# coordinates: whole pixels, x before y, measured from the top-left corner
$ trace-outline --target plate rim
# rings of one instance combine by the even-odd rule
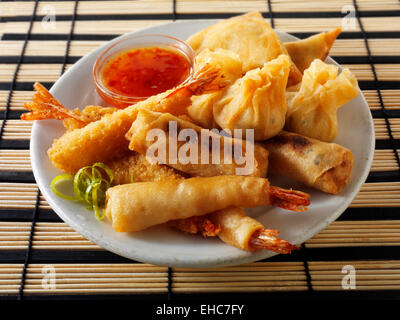
[[[205,267],[220,267],[231,266],[254,262],[259,260],[269,258],[278,254],[277,253],[267,250],[257,252],[246,255],[240,258],[212,261],[208,258],[204,261],[199,260],[193,261],[181,260],[177,261],[172,258],[162,261],[150,255],[137,257],[138,256],[128,255],[125,251],[106,242],[103,238],[99,238],[88,231],[79,227],[79,223],[63,212],[48,193],[48,188],[44,185],[40,177],[39,169],[34,164],[37,160],[37,155],[33,152],[36,148],[37,141],[33,138],[37,134],[38,128],[38,121],[34,121],[32,128],[30,139],[30,151],[32,170],[36,182],[41,192],[52,209],[59,217],[78,233],[101,247],[118,255],[129,259],[145,263],[149,263],[161,266],[198,268]],[[354,188],[343,202],[330,216],[307,231],[307,236],[303,243],[324,229],[334,221],[347,209],[358,193],[367,178],[371,168],[375,147],[375,134],[372,115],[370,111],[368,121],[372,130],[371,130],[368,159],[361,175]],[[77,67],[92,55],[97,51],[101,52],[104,48],[126,36],[152,29],[156,27],[175,24],[185,24],[194,22],[199,23],[207,23],[210,25],[224,19],[195,19],[191,20],[183,20],[176,22],[171,22],[154,25],[138,29],[132,32],[121,35],[108,41],[102,45],[94,49],[80,59],[51,86],[50,92],[56,90],[64,78]],[[369,108],[369,106],[360,88],[359,95],[363,103]],[[286,32],[274,29],[275,32],[297,39],[298,38]],[[329,62],[341,67],[337,62],[328,56],[325,61]]]

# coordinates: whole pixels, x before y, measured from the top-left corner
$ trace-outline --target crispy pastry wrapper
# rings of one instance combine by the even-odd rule
[[[267,179],[262,178],[239,176],[218,176],[216,177],[198,177],[181,180],[171,179],[155,182],[145,182],[120,185],[108,189],[106,193],[106,215],[112,222],[113,228],[119,232],[139,231],[171,220],[203,215],[232,206],[245,207],[255,207],[261,205],[266,205],[270,204],[269,189],[269,183]]]
[[[234,52],[220,48],[213,51],[206,49],[200,52],[196,57],[196,62],[195,69],[200,68],[207,63],[218,66],[225,79],[228,86],[234,83],[239,78],[242,76],[242,63],[239,56]],[[203,127],[210,129],[218,127],[214,120],[213,111],[213,106],[215,102],[219,100],[225,90],[220,90],[215,92],[207,94],[195,96],[191,97],[192,103],[188,108],[188,114],[193,121]]]
[[[285,91],[287,84],[290,67],[290,60],[286,54],[281,56],[264,64],[262,68],[257,68],[249,71],[232,85],[226,89],[218,100],[214,102],[213,113],[215,121],[221,128],[230,130],[241,129],[245,134],[245,129],[254,129],[254,136],[255,140],[265,140],[279,133],[284,127],[287,108],[286,102]]]
[[[337,66],[327,64],[316,58],[311,64],[309,68],[305,70],[299,91],[294,94],[287,93],[288,97],[290,95],[286,117],[285,130],[298,133],[309,137],[328,142],[334,140],[337,134],[338,126],[337,112],[340,107],[357,96],[359,92],[357,80],[350,70],[345,67],[339,75]]]
[[[264,226],[256,220],[247,216],[242,208],[238,207],[229,207],[211,214],[210,219],[214,224],[223,226],[218,234],[218,235],[222,241],[243,250],[254,251],[254,249],[250,245],[250,238],[258,231],[264,229]]]
[[[351,151],[344,147],[334,143],[328,143],[303,136],[299,134],[286,132],[282,132],[268,141],[263,143],[269,152],[270,172],[296,180],[306,185],[328,193],[335,194],[340,193],[350,180],[353,163],[353,155]]]
[[[167,113],[159,113],[141,109],[126,136],[130,141],[129,148],[142,154],[148,155],[148,150],[153,147],[154,142],[146,138],[150,130],[155,129],[159,129],[165,132],[166,156],[165,158],[166,164],[178,170],[194,176],[204,176],[233,175],[241,173],[236,169],[243,169],[243,174],[262,177],[265,177],[268,169],[268,152],[261,145],[254,145],[249,141],[234,139],[229,137],[225,137],[206,129],[204,129],[190,122]],[[169,148],[170,140],[168,130],[170,123],[177,123],[177,130],[178,136],[184,129],[191,129],[197,134],[191,141],[177,141],[177,152],[185,145],[189,148],[192,143],[195,150],[198,150],[196,161],[188,161],[184,164],[178,152],[177,157],[171,156],[170,160]],[[224,154],[225,144],[231,144],[233,151],[236,145],[242,155],[249,154],[248,161],[254,163],[248,163],[238,164],[230,154],[228,158],[231,162],[227,161]],[[208,148],[209,152],[208,164],[204,162],[201,151],[202,148]],[[219,148],[213,149],[213,139],[219,143]],[[219,158],[213,161],[213,157],[219,150]],[[252,148],[254,151],[254,157],[250,154]],[[244,169],[247,165],[249,169]]]
[[[285,47],[269,24],[262,16],[259,12],[251,12],[246,14],[227,19],[206,28],[195,34],[188,39],[187,43],[194,49],[197,54],[206,49],[214,50],[220,48],[232,51],[238,54],[243,64],[242,74],[250,70],[262,66],[267,62],[278,57],[279,55],[284,54],[289,55]],[[301,73],[293,62],[291,62],[289,81],[288,86],[301,82]]]
[[[301,73],[308,68],[315,59],[319,59],[323,61],[326,59],[332,46],[334,42],[341,32],[341,28],[340,27],[328,32],[323,32],[301,40],[290,42],[284,44],[292,60],[295,64]]]

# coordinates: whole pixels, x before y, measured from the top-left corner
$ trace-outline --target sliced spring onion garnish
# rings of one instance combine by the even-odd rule
[[[105,214],[104,210],[99,209],[104,206],[106,195],[106,190],[111,186],[114,176],[110,168],[102,163],[95,163],[94,165],[81,168],[75,175],[65,174],[60,175],[54,178],[51,184],[51,188],[55,194],[65,199],[77,201],[81,200],[88,204],[88,209],[94,210],[96,218],[103,221]],[[68,196],[63,194],[56,189],[56,184],[61,181],[68,181],[66,180],[72,181],[75,197]]]
[[[109,183],[111,184],[114,178],[113,172],[112,171],[109,167],[102,163],[96,163],[91,167],[95,168],[98,167],[104,170],[109,179]]]
[[[51,190],[58,196],[64,199],[69,200],[75,201],[79,200],[76,196],[72,196],[66,195],[61,192],[57,190],[57,184],[59,184],[61,182],[73,181],[74,177],[73,175],[69,174],[62,174],[58,176],[57,176],[52,180],[51,185]]]
[[[96,183],[92,185],[92,195],[93,207],[95,214],[96,218],[99,220],[103,220],[105,215],[103,209],[103,213],[101,215],[100,213],[100,209],[98,205],[99,201],[98,196],[98,192],[101,186],[101,180],[100,182],[96,182]]]

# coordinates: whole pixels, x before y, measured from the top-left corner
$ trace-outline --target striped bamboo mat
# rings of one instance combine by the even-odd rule
[[[300,1],[278,0],[265,1],[223,0],[212,1],[200,0],[77,1],[1,1],[0,6],[0,275],[0,299],[72,297],[93,298],[118,295],[137,298],[149,295],[171,299],[205,294],[219,296],[244,292],[258,297],[283,291],[299,298],[310,292],[323,296],[346,297],[350,292],[373,296],[385,292],[390,298],[398,297],[400,292],[400,169],[398,159],[400,144],[400,3],[396,0],[330,0],[324,1],[308,0]],[[319,234],[308,240],[299,251],[289,256],[279,255],[267,260],[235,267],[192,269],[159,267],[125,259],[106,251],[80,235],[59,219],[39,192],[32,174],[29,152],[31,123],[18,120],[25,102],[31,98],[33,82],[39,81],[49,87],[77,60],[97,47],[118,35],[145,27],[180,20],[224,18],[253,10],[261,11],[266,19],[276,28],[293,34],[301,38],[342,25],[343,19],[347,19],[351,29],[345,29],[332,49],[331,56],[344,66],[349,67],[358,78],[373,115],[376,135],[376,149],[370,174],[360,192],[342,216]],[[355,288],[346,289],[343,285],[344,274],[349,266],[356,271]],[[54,24],[48,17],[55,13]],[[55,283],[49,276],[56,274]]]

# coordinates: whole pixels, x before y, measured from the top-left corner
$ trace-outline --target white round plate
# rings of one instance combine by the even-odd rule
[[[33,172],[40,190],[52,208],[63,220],[84,237],[104,248],[117,254],[134,260],[163,266],[196,267],[216,267],[243,264],[270,257],[277,253],[265,250],[254,253],[243,251],[225,244],[217,238],[203,238],[199,236],[187,235],[165,226],[157,226],[138,233],[118,233],[113,230],[109,221],[98,222],[91,211],[86,210],[85,206],[57,197],[50,189],[51,180],[61,172],[52,165],[46,153],[55,138],[60,137],[64,131],[61,121],[53,120],[44,120],[33,123],[30,148]],[[337,218],[349,205],[358,192],[369,172],[373,156],[375,139],[372,119],[369,108],[361,92],[359,96],[339,109],[339,128],[336,142],[350,149],[354,154],[354,168],[350,182],[340,195],[330,195],[311,189],[305,188],[297,183],[281,179],[271,179],[274,183],[283,187],[288,186],[309,192],[311,196],[311,205],[306,213],[295,213],[272,207],[260,207],[248,210],[248,214],[256,218],[267,227],[280,230],[282,238],[294,244],[301,244],[322,230]],[[97,95],[92,78],[92,68],[96,59],[104,49],[103,45],[81,59],[64,74],[52,87],[51,92],[62,104],[69,108],[82,108],[88,105],[104,104]],[[191,35],[218,21],[216,20],[197,20],[164,24],[137,31],[136,34],[161,33],[185,40]],[[292,41],[296,38],[283,32],[277,32],[282,41]],[[328,58],[327,63],[335,63],[332,59]],[[112,41],[119,41],[124,35]]]

